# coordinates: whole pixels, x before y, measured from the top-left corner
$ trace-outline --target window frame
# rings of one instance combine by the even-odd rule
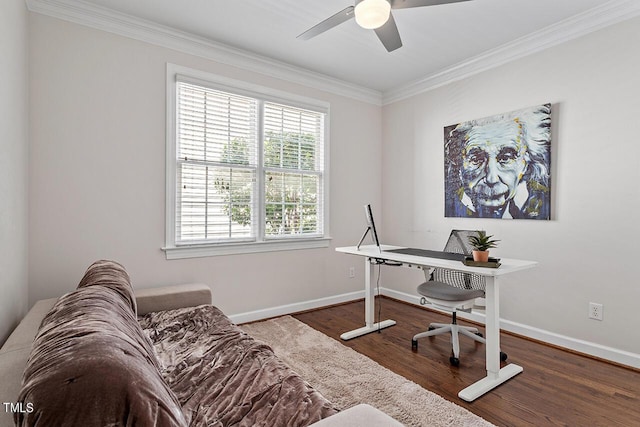
[[[330,103],[293,94],[275,89],[173,64],[167,62],[166,79],[166,175],[165,245],[162,249],[165,253],[167,259],[176,259],[273,251],[307,249],[328,247],[330,242],[329,217],[329,133]],[[256,215],[258,221],[256,239],[251,241],[213,242],[188,244],[176,242],[177,164],[177,85],[178,81],[257,99],[261,107],[265,101],[318,112],[324,114],[324,135],[322,185],[322,234],[313,236],[285,236],[281,238],[265,237],[264,214],[265,203],[263,178],[264,168],[261,141],[259,146],[257,176],[258,193],[260,198]],[[260,135],[264,130],[261,116],[258,125]]]

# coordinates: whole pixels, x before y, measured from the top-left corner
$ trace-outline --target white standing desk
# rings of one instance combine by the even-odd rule
[[[371,284],[373,265],[370,261],[375,258],[400,263],[405,267],[426,268],[440,268],[477,274],[485,277],[486,281],[485,297],[486,303],[486,322],[485,327],[486,349],[486,366],[487,376],[459,392],[459,397],[470,402],[523,371],[523,367],[513,364],[509,364],[500,369],[500,336],[499,313],[499,278],[505,275],[537,266],[537,262],[502,258],[500,268],[487,268],[466,266],[459,261],[387,252],[389,250],[403,248],[395,246],[382,246],[380,251],[376,245],[361,246],[359,251],[356,246],[335,248],[338,252],[365,257],[365,326],[361,328],[342,334],[341,339],[347,340],[397,324],[392,320],[386,320],[379,323],[374,323],[374,290]]]

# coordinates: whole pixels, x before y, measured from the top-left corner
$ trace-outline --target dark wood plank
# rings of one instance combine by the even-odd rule
[[[640,371],[620,366],[507,333],[501,333],[501,347],[509,356],[509,361],[524,366],[524,372],[469,404],[456,396],[460,390],[485,376],[484,345],[465,338],[460,338],[460,367],[452,367],[449,362],[451,351],[450,337],[445,335],[421,339],[416,353],[411,350],[411,339],[414,334],[425,330],[430,322],[448,323],[450,318],[437,312],[383,297],[378,299],[381,304],[381,319],[392,318],[399,323],[395,326],[342,343],[369,357],[389,369],[500,426],[640,426]],[[364,302],[359,301],[298,314],[293,317],[338,340],[341,333],[363,326]]]

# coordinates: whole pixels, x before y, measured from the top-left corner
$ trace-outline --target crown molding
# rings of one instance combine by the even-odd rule
[[[612,0],[602,5],[488,51],[408,84],[389,90],[384,93],[266,57],[209,40],[205,38],[78,0],[25,0],[30,11],[94,28],[207,59],[290,82],[376,105],[384,105],[399,101],[460,80],[588,34],[606,27],[640,15],[640,0]]]
[[[640,15],[640,0],[612,0],[600,6],[596,7],[530,34],[466,60],[455,65],[413,82],[385,92],[382,101],[383,105],[390,104],[471,76],[538,52],[588,34],[606,27]]]
[[[205,38],[149,21],[138,18],[78,0],[26,0],[27,7],[32,12],[60,19],[178,51],[279,79],[376,105],[382,105],[382,92],[353,84],[302,68],[246,51],[215,42]]]

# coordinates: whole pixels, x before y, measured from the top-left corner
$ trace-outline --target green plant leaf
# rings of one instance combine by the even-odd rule
[[[478,251],[485,251],[491,248],[495,248],[500,240],[492,239],[493,235],[487,235],[485,231],[479,230],[476,234],[469,237],[469,242],[474,249]]]

